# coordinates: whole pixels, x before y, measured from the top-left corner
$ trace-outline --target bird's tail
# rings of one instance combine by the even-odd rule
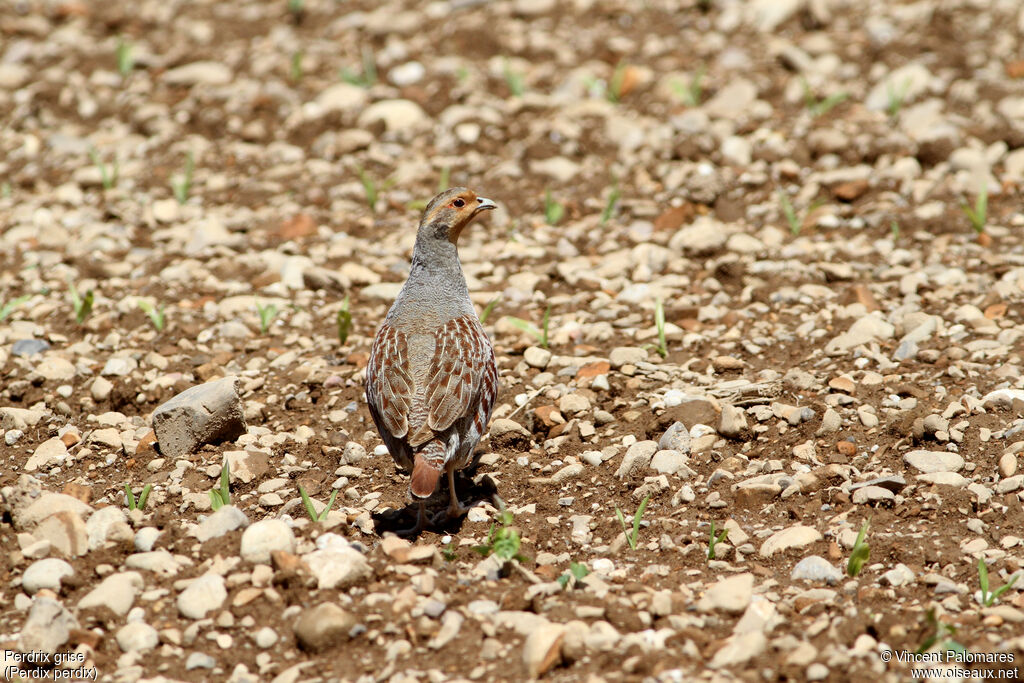
[[[426,498],[433,494],[441,474],[445,458],[445,447],[439,440],[432,440],[426,444],[414,454],[413,469],[410,482],[410,489],[414,497]]]

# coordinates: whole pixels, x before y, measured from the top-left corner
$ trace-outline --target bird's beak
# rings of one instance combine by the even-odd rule
[[[474,215],[486,210],[492,210],[497,208],[497,204],[493,201],[487,198],[481,197],[477,197],[478,205],[474,211]]]

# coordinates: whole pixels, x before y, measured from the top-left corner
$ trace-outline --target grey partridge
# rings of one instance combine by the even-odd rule
[[[487,428],[498,387],[498,373],[491,344],[471,303],[456,244],[463,229],[477,214],[497,207],[495,203],[465,188],[452,188],[435,196],[427,206],[418,227],[409,276],[390,309],[374,341],[366,371],[366,396],[372,418],[389,452],[399,468],[410,473],[410,493],[419,506],[414,534],[425,526],[425,503],[436,489],[442,473],[446,474],[450,492],[449,517],[457,517],[465,512],[456,495],[454,474],[472,461],[474,449]]]

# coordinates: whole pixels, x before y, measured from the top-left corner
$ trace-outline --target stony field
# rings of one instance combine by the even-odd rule
[[[68,675],[111,681],[622,681],[905,681],[925,676],[905,661],[917,652],[1006,659],[957,664],[974,674],[1019,679],[1024,657],[1024,467],[1024,56],[1024,11],[1017,0],[391,0],[10,1],[0,5],[0,625],[5,678]],[[469,287],[496,348],[502,389],[477,465],[458,480],[469,515],[406,540],[390,533],[411,523],[407,476],[397,471],[373,426],[363,396],[371,339],[406,275],[419,211],[439,187],[464,185],[501,205],[462,234],[460,249]]]

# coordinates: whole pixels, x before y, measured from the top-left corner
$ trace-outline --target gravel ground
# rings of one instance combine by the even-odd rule
[[[80,0],[19,0],[0,9],[0,488],[0,634],[8,679],[40,672],[18,652],[66,654],[62,668],[108,681],[572,680],[910,680],[912,653],[974,652],[973,674],[1018,679],[1024,651],[1024,580],[996,596],[981,595],[980,559],[994,591],[1023,573],[1024,421],[1024,213],[1024,11],[1015,0],[866,0],[553,0],[84,2]],[[477,467],[459,480],[470,514],[407,542],[387,533],[411,522],[406,482],[380,444],[362,394],[371,338],[406,275],[418,213],[440,185],[465,185],[501,205],[463,235],[460,250],[470,289],[494,343],[503,385]],[[519,561],[475,552],[502,523],[499,496],[521,541]],[[846,569],[864,523],[871,556],[854,577]],[[333,491],[338,499],[322,521],[310,520],[297,491],[301,485],[321,511]],[[225,461],[230,462],[230,506],[210,509]],[[124,486],[152,488],[144,510],[127,510]],[[549,314],[548,349],[510,318],[540,325]],[[647,500],[636,534],[624,535],[615,508],[629,520]],[[351,313],[352,331],[340,340],[337,314]],[[709,560],[710,529],[729,530]],[[663,301],[664,348],[654,319]]]

